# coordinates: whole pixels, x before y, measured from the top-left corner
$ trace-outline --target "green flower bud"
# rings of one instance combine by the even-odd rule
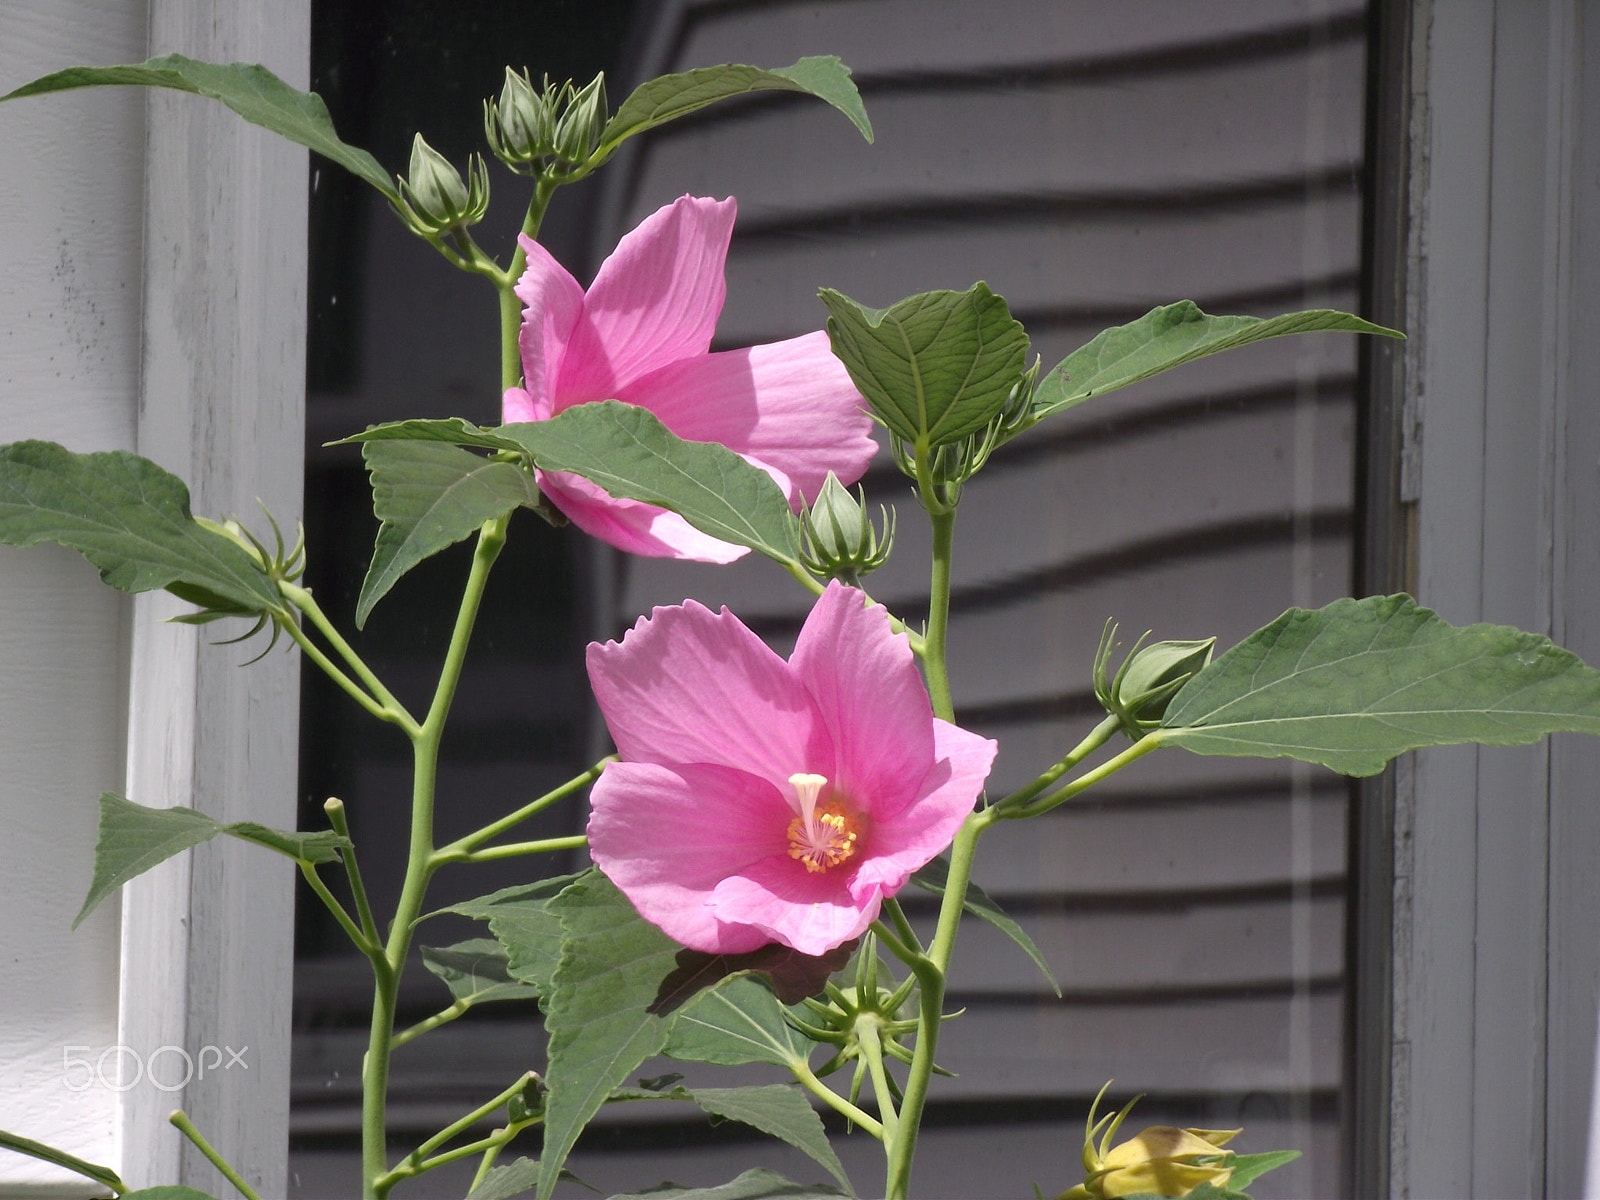
[[[1160,722],[1172,698],[1190,678],[1210,663],[1216,639],[1163,641],[1144,646],[1144,636],[1140,638],[1114,677],[1108,681],[1106,672],[1117,626],[1108,622],[1097,653],[1094,669],[1094,683],[1097,699],[1108,712],[1119,717],[1124,730],[1135,739]]]
[[[554,125],[552,100],[559,94],[546,82],[543,91],[534,88],[526,71],[519,75],[507,66],[504,85],[498,100],[486,100],[484,104],[484,121],[486,138],[494,155],[513,170],[526,174],[536,173],[536,162],[554,153]]]
[[[1036,357],[1034,365],[1018,376],[1001,407],[983,428],[956,440],[933,447],[929,459],[929,478],[937,491],[936,499],[948,509],[958,505],[963,483],[985,465],[993,450],[1023,430],[1031,421],[1031,403],[1042,361]],[[897,467],[911,478],[920,481],[916,467],[914,447],[899,438],[892,438],[890,447]]]
[[[598,146],[609,115],[603,73],[600,73],[588,84],[574,94],[569,83],[564,93],[567,103],[555,125],[553,141],[555,154],[562,161],[572,164],[584,163]]]
[[[482,157],[474,154],[469,161],[468,179],[464,180],[451,163],[426,143],[419,132],[415,137],[410,162],[409,177],[397,180],[401,199],[393,203],[397,212],[410,228],[424,236],[435,236],[478,223],[486,212],[489,192],[487,169]]]
[[[859,500],[848,491],[830,470],[814,504],[801,510],[802,562],[815,574],[854,585],[861,576],[883,565],[892,550],[895,520],[893,511],[880,506],[883,522],[882,538],[863,511],[864,490]]]

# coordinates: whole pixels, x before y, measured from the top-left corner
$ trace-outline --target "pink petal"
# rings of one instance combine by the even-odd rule
[[[569,341],[556,391],[556,412],[577,403],[616,396],[622,387],[642,375],[677,360],[706,353],[725,299],[724,265],[736,213],[735,202],[685,196],[648,217],[624,237],[600,269],[585,298],[583,316]]]
[[[712,896],[723,879],[754,862],[787,852],[786,830],[792,815],[786,800],[770,782],[727,767],[700,765],[665,766],[624,762],[609,764],[593,789],[588,834],[592,859],[647,920],[687,947],[713,953],[746,953],[771,940],[760,930],[724,922],[715,912]]]
[[[527,265],[514,290],[524,305],[523,322],[518,339],[524,375],[524,387],[532,403],[527,415],[512,415],[509,404],[503,417],[505,422],[544,419],[554,414],[555,388],[571,337],[584,311],[584,294],[580,284],[538,243],[524,235],[518,241],[527,256]]]
[[[887,610],[878,605],[868,609],[863,592],[834,581],[817,602],[801,630],[790,662],[816,703],[833,744],[836,756],[831,781],[853,806],[879,822],[897,815],[918,793],[919,786],[935,762],[935,739],[930,701],[905,634],[891,633]]]
[[[997,743],[938,719],[933,719],[936,763],[921,784],[918,796],[894,816],[878,821],[872,828],[867,855],[850,885],[852,896],[863,902],[898,892],[914,872],[948,847],[974,805],[998,751]]]
[[[749,866],[720,883],[712,894],[712,908],[719,919],[730,925],[747,925],[762,932],[764,941],[778,941],[805,954],[819,955],[861,935],[878,915],[880,901],[875,894],[863,904],[852,899],[847,883],[849,875],[836,872],[808,872],[802,865],[786,856],[764,859]]]
[[[504,392],[502,406],[502,422],[506,424],[537,421],[546,419],[552,415],[548,410],[548,400],[542,405],[526,390],[520,387],[513,387]]]
[[[732,767],[758,776],[783,789],[792,774],[809,771],[813,762],[827,761],[833,756],[817,709],[789,665],[724,608],[719,615],[690,599],[681,606],[655,608],[650,617],[641,619],[620,643],[590,644],[586,657],[592,687],[622,759],[657,763],[709,763]]]
[[[743,349],[687,358],[641,376],[619,391],[616,398],[650,409],[679,438],[720,443],[787,474],[807,499],[814,499],[830,469],[846,484],[860,479],[877,450],[864,402],[840,362],[831,354],[827,334],[820,331],[795,339]]]
[[[697,530],[678,515],[639,501],[613,498],[594,483],[572,473],[538,472],[539,485],[551,502],[580,529],[626,552],[652,557],[665,557],[722,564],[737,560],[750,552],[748,548],[721,541]]]

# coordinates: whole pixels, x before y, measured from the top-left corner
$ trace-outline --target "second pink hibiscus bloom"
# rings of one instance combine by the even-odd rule
[[[830,469],[848,484],[862,476],[876,449],[864,403],[821,331],[776,343],[717,353],[708,352],[725,297],[724,265],[735,217],[735,202],[685,196],[654,213],[621,239],[587,291],[540,245],[523,237],[528,265],[515,290],[525,306],[520,342],[525,385],[505,392],[502,417],[507,423],[543,420],[581,403],[611,398],[648,409],[681,439],[721,442],[775,477],[793,505],[815,497]],[[644,555],[728,562],[748,552],[699,532],[677,515],[637,501],[613,498],[589,481],[567,473],[540,472],[540,483],[550,501],[580,528],[622,549]]]
[[[588,832],[593,860],[644,917],[685,946],[710,953],[741,954],[775,941],[814,956],[861,935],[911,875],[948,846],[974,805],[996,753],[996,743],[936,718],[906,638],[891,632],[886,609],[868,606],[862,593],[834,582],[817,602],[786,662],[727,610],[714,614],[694,601],[655,610],[618,642],[588,647],[589,678],[622,760],[609,765],[594,787]]]

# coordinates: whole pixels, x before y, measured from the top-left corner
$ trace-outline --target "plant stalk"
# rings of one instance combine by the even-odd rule
[[[942,1015],[946,977],[970,879],[976,845],[982,833],[996,818],[992,809],[971,813],[957,834],[951,848],[949,871],[935,934],[927,956],[914,965],[920,987],[920,1012],[916,1044],[903,1095],[896,1135],[889,1150],[885,1195],[888,1200],[907,1200],[911,1170],[921,1120],[934,1063]]]
[[[458,683],[489,572],[505,543],[506,516],[486,522],[480,531],[473,562],[440,678],[426,719],[413,737],[414,769],[411,830],[407,867],[401,895],[381,960],[374,960],[375,988],[368,1049],[363,1066],[363,1172],[365,1200],[383,1200],[394,1181],[386,1167],[386,1097],[400,974],[410,949],[411,939],[436,862],[433,835],[437,765],[442,734]]]

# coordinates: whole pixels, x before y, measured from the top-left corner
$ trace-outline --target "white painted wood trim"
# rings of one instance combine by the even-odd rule
[[[1419,234],[1409,272],[1416,321],[1408,391],[1421,422],[1417,560],[1418,597],[1454,623],[1489,620],[1549,633],[1593,662],[1600,658],[1592,615],[1600,579],[1594,549],[1596,371],[1575,356],[1583,302],[1580,243],[1600,237],[1600,208],[1579,187],[1578,153],[1600,110],[1576,99],[1600,67],[1592,42],[1600,7],[1580,0],[1416,0],[1414,14],[1413,221]],[[1582,1187],[1595,1022],[1597,889],[1592,868],[1600,850],[1593,782],[1600,774],[1600,743],[1570,737],[1523,749],[1445,749],[1418,754],[1400,777],[1396,824],[1395,978],[1391,1193],[1400,1196],[1572,1196]]]
[[[259,499],[292,536],[302,496],[307,152],[246,124],[220,104],[181,94],[151,93],[147,152],[143,355],[137,450],[188,480],[197,514],[234,515],[264,535]],[[196,1063],[196,1076],[177,1092],[139,1087],[126,1093],[122,1118],[123,1176],[134,1186],[180,1183],[219,1193],[227,1184],[165,1121],[172,1108],[184,1107],[212,1143],[264,1197],[285,1195],[292,954],[293,864],[232,839],[218,839],[129,884],[124,897],[120,1041],[133,1048],[181,1047]],[[261,648],[212,646],[214,634],[165,622],[184,607],[162,593],[137,598],[131,630],[127,795],[142,804],[191,804],[216,818],[294,827],[299,657],[280,648],[245,670],[238,665]],[[310,4],[305,0],[264,5],[243,0],[153,0],[150,9],[150,52],[180,51],[209,61],[261,61],[298,88],[308,86]]]

